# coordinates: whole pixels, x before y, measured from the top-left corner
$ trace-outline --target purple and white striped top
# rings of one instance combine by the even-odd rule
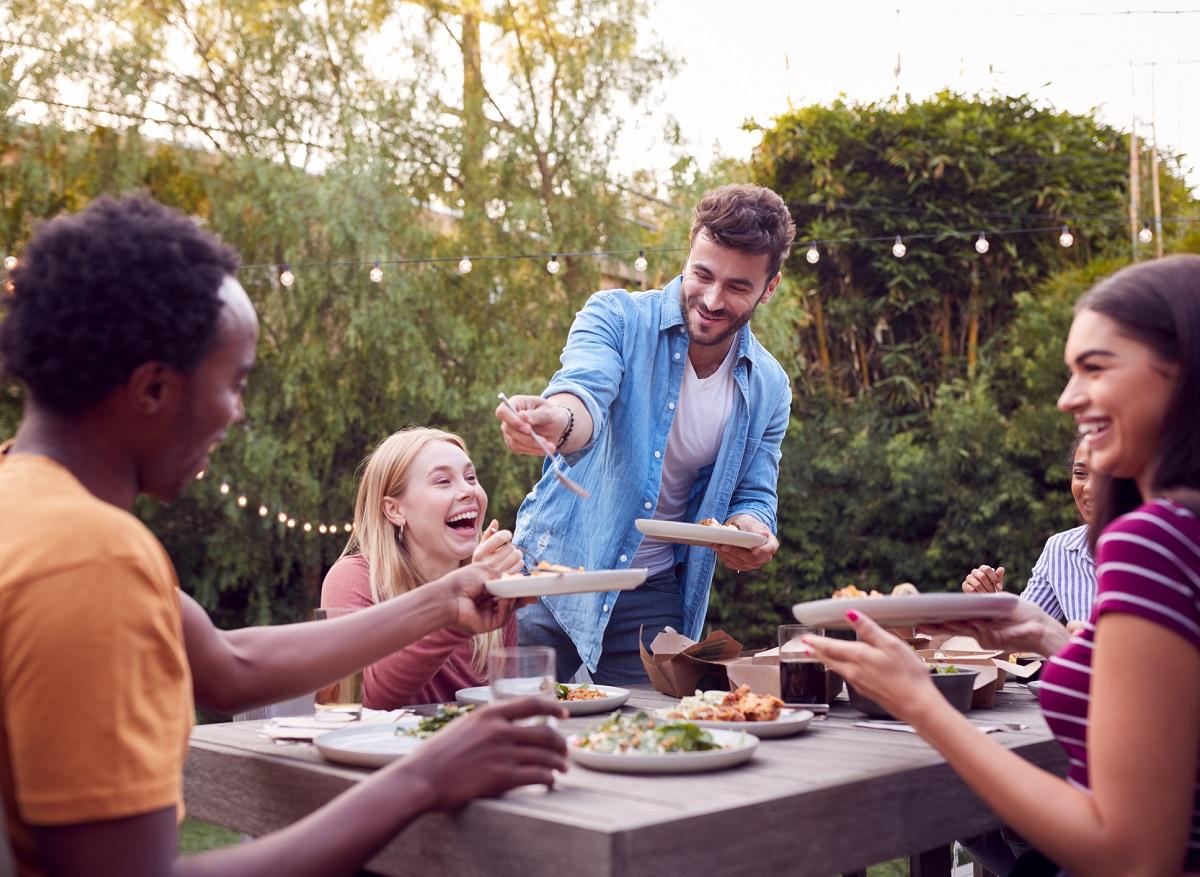
[[[1074,635],[1064,649],[1051,658],[1043,671],[1040,703],[1050,729],[1066,751],[1069,761],[1068,783],[1089,791],[1087,739],[1091,668],[1096,624],[1102,614],[1116,612],[1135,615],[1174,631],[1200,650],[1200,520],[1177,503],[1157,499],[1110,523],[1099,540],[1097,554],[1098,589],[1092,616],[1085,628]],[[1185,869],[1200,869],[1200,778],[1198,774]]]
[[[1036,604],[1054,618],[1063,622],[1088,620],[1091,616],[1096,589],[1096,579],[1093,559],[1087,543],[1087,526],[1085,525],[1052,535],[1047,541],[1039,558],[1032,569],[1028,582],[1020,597]]]

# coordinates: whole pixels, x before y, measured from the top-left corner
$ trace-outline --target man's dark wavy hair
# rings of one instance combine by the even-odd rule
[[[6,370],[25,385],[34,403],[62,416],[75,416],[92,408],[124,382],[140,364],[155,360],[183,373],[193,371],[215,342],[221,282],[238,269],[237,254],[188,217],[141,194],[118,198],[100,197],[79,213],[57,217],[39,226],[10,276],[15,288],[7,303],[7,314],[0,328],[0,357]]]
[[[705,195],[696,207],[689,238],[693,244],[700,231],[706,231],[715,241],[723,246],[748,253],[768,255],[768,281],[776,275],[787,256],[796,233],[795,226],[786,205],[778,194],[768,188],[746,184],[730,184],[713,190]]]
[[[1096,285],[1078,301],[1075,311],[1091,310],[1113,319],[1122,334],[1151,348],[1162,359],[1178,368],[1175,388],[1167,409],[1154,460],[1155,467],[1150,487],[1152,495],[1173,498],[1200,515],[1200,430],[1197,426],[1200,409],[1200,255],[1175,255],[1126,267]],[[1093,489],[1094,516],[1088,531],[1093,552],[1100,534],[1111,521],[1137,507],[1143,500],[1134,479],[1115,478],[1097,472]]]

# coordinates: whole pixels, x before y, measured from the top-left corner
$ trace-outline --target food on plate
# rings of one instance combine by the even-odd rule
[[[654,755],[715,750],[728,748],[716,742],[708,732],[689,722],[665,721],[653,717],[644,712],[625,714],[617,712],[587,733],[575,738],[573,744],[578,748],[601,753],[638,755]]]
[[[886,596],[879,591],[873,589],[867,592],[852,584],[836,590],[832,594],[832,599],[869,598],[878,598]],[[891,596],[909,596],[918,595],[919,591],[913,583],[905,582],[896,585],[891,592]]]
[[[532,575],[557,573],[573,573],[586,571],[583,566],[575,567],[560,564],[550,563],[544,560],[539,562],[531,572]]]
[[[869,593],[852,584],[836,590],[832,594],[832,599],[844,599],[869,597],[873,598],[885,596],[877,590],[871,590]]]
[[[717,527],[735,530],[741,530],[737,526],[730,524],[725,524],[720,522],[716,519],[711,517],[702,520],[697,523],[701,526]]]
[[[395,733],[400,736],[411,736],[420,739],[428,738],[454,720],[463,716],[474,710],[474,705],[467,705],[448,704],[439,707],[435,715],[422,718],[417,725],[409,727],[397,727]]]
[[[753,693],[748,685],[743,684],[733,691],[696,691],[695,695],[683,698],[677,706],[664,710],[661,714],[664,718],[703,721],[741,722],[748,721],[774,721],[779,718],[784,702],[774,695]]]
[[[929,669],[932,674],[953,674],[961,672],[958,668],[951,664],[949,665],[930,665]]]
[[[604,691],[591,687],[588,683],[583,683],[573,688],[565,684],[560,683],[555,685],[556,699],[560,701],[583,701],[601,699],[608,696]]]

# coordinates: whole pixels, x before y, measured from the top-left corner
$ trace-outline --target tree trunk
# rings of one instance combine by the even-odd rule
[[[952,299],[948,293],[943,293],[942,297],[940,321],[940,345],[941,359],[939,368],[942,378],[946,376],[950,359],[952,355]]]
[[[967,346],[967,372],[969,379],[974,377],[977,363],[979,332],[979,283],[977,270],[972,269],[968,305]]]
[[[463,218],[467,231],[479,227],[485,220],[486,187],[483,175],[484,153],[488,139],[488,124],[484,111],[484,91],[482,75],[480,40],[480,23],[477,5],[467,0],[462,8],[463,98],[463,127],[462,152],[460,158],[460,175],[462,180]]]
[[[812,297],[814,304],[814,325],[817,338],[818,354],[827,390],[832,396],[834,389],[832,375],[831,359],[827,337],[827,332],[822,299],[818,290]]]

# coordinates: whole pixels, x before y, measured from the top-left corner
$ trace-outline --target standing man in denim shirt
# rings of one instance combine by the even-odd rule
[[[710,192],[697,204],[685,272],[661,289],[633,293],[614,289],[595,293],[576,317],[561,356],[562,365],[541,396],[513,396],[514,414],[502,405],[496,409],[506,444],[515,453],[542,455],[533,432],[558,447],[570,465],[570,476],[592,493],[586,500],[560,486],[548,466],[518,511],[515,542],[529,558],[594,569],[647,566],[650,577],[634,591],[548,597],[520,612],[520,642],[555,647],[560,681],[573,677],[582,662],[598,684],[646,682],[637,646],[668,625],[695,639],[703,628],[716,556],[738,572],[760,568],[776,553],[776,490],[781,446],[791,410],[790,380],[776,360],[760,345],[748,325],[756,308],[772,297],[796,229],[784,203],[771,189],[731,184]],[[712,518],[768,537],[758,549],[691,547],[643,539],[634,522],[649,517],[688,523]]]

